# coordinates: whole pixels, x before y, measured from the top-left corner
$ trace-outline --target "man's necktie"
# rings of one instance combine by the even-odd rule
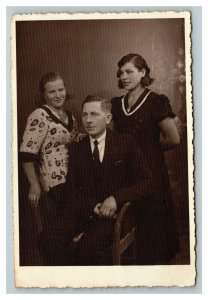
[[[96,140],[94,141],[94,145],[93,158],[95,163],[98,164],[100,163],[99,156],[98,141]]]

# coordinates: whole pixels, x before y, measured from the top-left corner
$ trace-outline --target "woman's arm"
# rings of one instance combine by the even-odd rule
[[[41,189],[38,177],[36,173],[34,163],[32,162],[26,162],[24,163],[23,164],[23,168],[30,185],[29,191],[28,198],[31,203],[31,206],[36,207],[38,206],[39,201],[41,193]]]
[[[159,126],[161,131],[160,142],[161,146],[164,151],[171,149],[180,143],[180,138],[176,125],[175,118],[170,118],[168,117],[166,118],[160,122],[159,121]]]
[[[24,171],[29,182],[30,186],[29,191],[28,198],[31,203],[31,205],[37,207],[40,198],[41,190],[38,175],[36,172],[35,165],[37,161],[39,152],[46,137],[49,128],[48,123],[49,123],[48,119],[48,115],[46,111],[41,108],[38,108],[29,115],[27,119],[27,122],[22,141],[20,148],[20,159],[22,163]]]

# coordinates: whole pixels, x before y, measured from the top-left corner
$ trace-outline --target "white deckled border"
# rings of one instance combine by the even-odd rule
[[[12,105],[12,114],[13,136],[12,142],[13,156],[13,172],[12,176],[13,188],[14,251],[15,261],[15,281],[16,287],[56,287],[60,288],[67,287],[72,287],[76,288],[83,287],[103,287],[146,286],[150,287],[155,286],[177,286],[181,287],[194,285],[196,274],[195,265],[196,261],[195,254],[195,231],[194,194],[194,179],[193,174],[194,170],[193,155],[193,109],[191,79],[191,28],[190,13],[186,11],[180,12],[158,12],[126,13],[84,13],[70,14],[66,13],[48,14],[30,14],[14,15],[11,20],[11,83]],[[16,22],[21,21],[60,20],[73,20],[120,19],[159,19],[162,18],[184,18],[185,22],[185,46],[186,67],[187,119],[188,137],[189,193],[190,234],[191,261],[190,265],[141,266],[83,267],[19,267],[19,226],[18,203],[18,159],[17,155],[18,151],[17,146],[17,93],[16,70],[16,41],[15,30]]]

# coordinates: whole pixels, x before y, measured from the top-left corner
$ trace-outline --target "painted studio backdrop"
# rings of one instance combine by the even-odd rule
[[[88,94],[98,94],[110,98],[121,95],[125,92],[117,88],[117,62],[123,56],[129,53],[137,53],[142,55],[146,60],[151,70],[150,76],[155,79],[150,88],[154,91],[165,94],[169,97],[173,110],[182,121],[182,133],[180,146],[167,152],[165,156],[168,167],[175,208],[178,229],[180,236],[181,250],[173,264],[189,264],[189,226],[188,203],[188,186],[187,155],[186,108],[184,40],[184,19],[172,19],[110,20],[22,21],[17,21],[16,28],[17,82],[18,116],[18,140],[20,145],[26,122],[27,116],[35,109],[39,96],[38,87],[41,76],[45,73],[58,70],[65,78],[66,86],[71,98],[66,104],[66,108],[71,110],[78,121],[79,129],[82,130],[80,119],[80,111],[81,103]],[[37,225],[35,214],[27,199],[28,183],[19,164],[19,202],[20,236],[20,265],[36,265],[40,264],[36,245]]]

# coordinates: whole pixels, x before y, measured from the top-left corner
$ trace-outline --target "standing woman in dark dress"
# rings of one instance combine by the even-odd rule
[[[170,149],[179,144],[180,140],[176,125],[176,117],[172,110],[168,98],[164,95],[159,95],[147,88],[153,81],[150,75],[150,70],[146,62],[143,57],[137,54],[129,54],[121,58],[118,64],[118,70],[117,74],[119,86],[127,91],[126,95],[112,99],[112,110],[114,125],[114,129],[119,132],[129,134],[133,136],[137,142],[139,147],[142,151],[154,178],[156,187],[154,199],[149,199],[138,207],[136,216],[138,228],[138,259],[137,264],[167,264],[175,255],[179,248],[178,236],[175,224],[168,173],[164,162],[163,151]]]

